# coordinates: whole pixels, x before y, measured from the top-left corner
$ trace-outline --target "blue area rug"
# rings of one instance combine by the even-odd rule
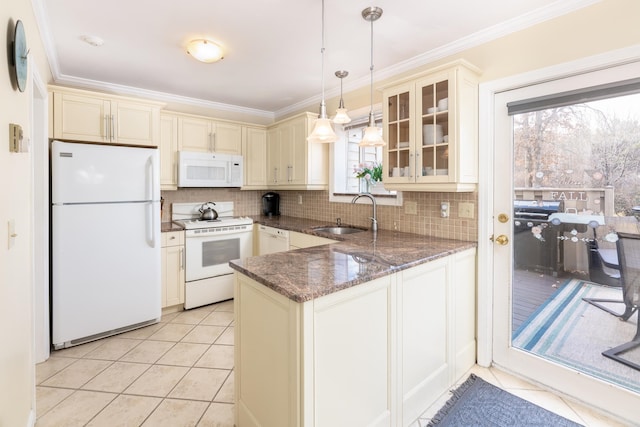
[[[432,418],[427,427],[485,427],[494,426],[498,427],[533,426],[575,427],[581,425],[569,420],[505,391],[486,382],[472,373],[467,380],[452,392],[453,396],[437,414]]]
[[[583,297],[618,299],[622,298],[621,289],[602,286],[573,278],[565,284],[533,314],[529,317],[513,335],[512,345],[552,361],[631,390],[640,394],[640,372],[622,364],[602,356],[602,352],[628,341],[634,336],[636,329],[636,313],[626,322],[621,321],[616,317],[582,300]],[[624,354],[628,358],[640,361],[640,348]],[[615,310],[622,310],[622,304],[610,306]]]

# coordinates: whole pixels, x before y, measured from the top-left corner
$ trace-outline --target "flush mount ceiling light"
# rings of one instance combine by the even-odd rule
[[[104,44],[104,40],[99,37],[92,35],[84,35],[80,36],[81,40],[90,45],[95,47],[99,47],[103,45]]]
[[[332,127],[331,122],[327,117],[324,93],[324,13],[324,0],[322,0],[322,45],[321,50],[322,66],[321,70],[322,90],[322,98],[321,100],[319,116],[315,123],[313,130],[307,138],[308,142],[319,143],[332,143],[336,141],[337,137]]]
[[[212,63],[224,58],[224,53],[221,46],[211,40],[203,39],[196,39],[190,41],[187,45],[187,52],[197,60],[206,63]]]
[[[383,139],[379,128],[375,126],[375,122],[373,110],[373,72],[374,68],[373,59],[373,22],[379,19],[384,11],[381,8],[372,6],[363,10],[362,15],[363,18],[371,23],[371,56],[370,71],[371,75],[370,98],[371,106],[368,125],[365,129],[364,134],[359,146],[382,146],[386,145]]]
[[[344,106],[343,97],[343,78],[349,75],[348,71],[341,70],[334,73],[340,80],[340,99],[338,109],[336,110],[336,114],[333,120],[334,123],[341,124],[345,124],[351,122],[351,118],[347,115],[347,110]]]

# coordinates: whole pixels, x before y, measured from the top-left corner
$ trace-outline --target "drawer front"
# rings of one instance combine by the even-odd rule
[[[162,247],[184,245],[184,231],[173,231],[171,232],[166,232],[162,233]]]

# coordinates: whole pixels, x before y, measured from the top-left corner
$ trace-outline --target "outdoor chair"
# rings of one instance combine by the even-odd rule
[[[583,298],[583,300],[618,317],[623,321],[627,320],[637,311],[640,304],[640,235],[624,233],[618,232],[619,241],[617,241],[618,265],[620,269],[620,279],[622,286],[622,300]],[[640,315],[638,316],[636,333],[632,340],[616,347],[605,351],[602,354],[607,357],[640,371],[640,364],[622,357],[625,353],[634,348],[640,346]],[[625,309],[623,313],[618,313],[599,303],[624,303]]]

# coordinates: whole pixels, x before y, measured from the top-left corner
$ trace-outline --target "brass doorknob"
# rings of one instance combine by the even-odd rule
[[[500,235],[494,238],[492,235],[491,240],[498,244],[503,245],[507,245],[509,241],[508,237],[505,235]]]

